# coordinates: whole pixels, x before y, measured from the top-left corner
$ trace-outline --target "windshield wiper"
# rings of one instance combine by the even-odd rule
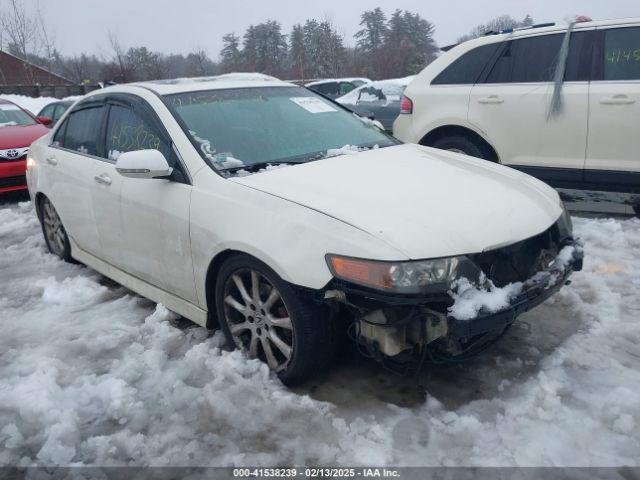
[[[223,168],[219,168],[220,171],[231,172],[236,172],[240,170],[244,170],[254,172],[272,165],[292,164],[297,163],[305,163],[301,161],[283,160],[276,160],[274,161],[270,161],[260,162],[238,166],[227,167]]]

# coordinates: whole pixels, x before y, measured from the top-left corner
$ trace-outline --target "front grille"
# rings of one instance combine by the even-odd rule
[[[26,185],[26,178],[25,174],[20,176],[6,177],[0,177],[0,188],[6,187],[21,186]]]
[[[19,157],[15,158],[10,158],[3,156],[0,155],[0,162],[13,162],[21,160],[25,160],[27,156],[27,154],[24,154]]]
[[[538,235],[514,244],[497,249],[469,256],[474,262],[496,286],[501,287],[510,283],[525,281],[539,271],[547,267],[551,260],[557,256],[559,249],[560,237],[558,228],[555,223],[550,228]]]

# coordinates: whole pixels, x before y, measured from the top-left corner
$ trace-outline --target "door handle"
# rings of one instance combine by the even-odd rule
[[[505,101],[503,99],[496,95],[491,95],[491,96],[480,98],[477,103],[484,104],[501,104]]]
[[[46,157],[46,162],[53,166],[55,166],[58,164],[58,160],[53,156],[48,156],[50,157]]]
[[[599,102],[604,105],[627,105],[635,103],[635,99],[631,98],[626,95],[622,94],[619,94],[608,97],[602,97]]]
[[[94,176],[94,180],[98,183],[105,185],[111,185],[112,181],[110,177],[105,174],[100,174],[102,175],[98,175]]]

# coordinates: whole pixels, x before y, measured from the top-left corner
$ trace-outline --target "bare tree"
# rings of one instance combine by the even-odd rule
[[[126,82],[130,80],[132,69],[129,63],[127,55],[125,50],[120,43],[116,34],[111,29],[108,33],[108,38],[113,54],[112,64],[114,64],[115,68],[111,74],[118,82]]]
[[[55,36],[55,32],[48,29],[41,11],[39,2],[38,1],[36,12],[36,17],[38,34],[43,53],[45,57],[47,64],[46,66],[48,70],[52,71],[52,63],[56,57]]]
[[[0,12],[0,26],[14,49],[21,57],[25,59],[31,54],[37,54],[39,51],[38,24],[37,19],[30,16],[23,4],[16,0],[8,0],[8,6]]]

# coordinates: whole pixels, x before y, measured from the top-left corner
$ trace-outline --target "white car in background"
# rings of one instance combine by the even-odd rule
[[[371,79],[360,77],[352,77],[348,78],[340,78],[316,80],[305,84],[306,87],[327,97],[334,99],[343,95],[363,85],[371,82]]]
[[[322,370],[333,351],[336,332],[346,328],[362,348],[387,365],[417,366],[426,354],[443,360],[465,358],[502,334],[520,314],[558,291],[572,271],[581,269],[582,254],[572,235],[569,219],[556,192],[528,175],[460,155],[413,145],[403,145],[371,124],[306,89],[264,76],[231,75],[212,78],[153,82],[115,86],[94,92],[75,103],[51,132],[31,146],[27,163],[28,186],[49,250],[65,260],[76,260],[205,327],[221,326],[230,344],[267,363],[287,385],[299,382]]]
[[[393,128],[394,135],[400,140],[463,153],[507,165],[535,176],[556,187],[566,188],[640,193],[640,27],[640,17],[616,20],[576,23],[571,33],[561,90],[562,106],[558,115],[549,118],[549,107],[555,86],[553,81],[567,27],[551,25],[489,35],[463,43],[448,51],[424,69],[406,89],[403,109]]]
[[[380,123],[386,131],[391,133],[394,121],[398,116],[400,112],[402,96],[407,86],[414,78],[414,76],[403,77],[403,78],[380,80],[363,85],[336,99],[336,101],[353,111],[364,117],[374,119]]]

